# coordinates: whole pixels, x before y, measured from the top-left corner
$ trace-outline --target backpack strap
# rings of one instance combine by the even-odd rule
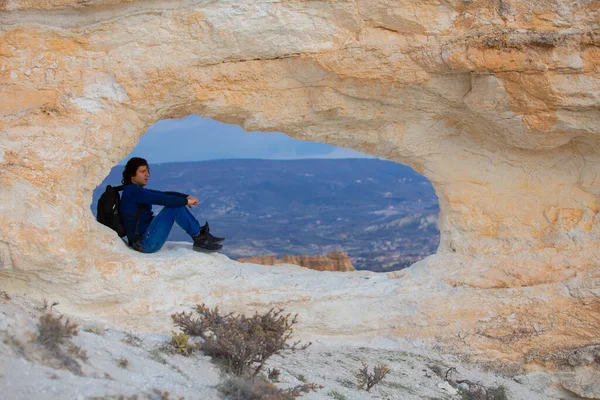
[[[138,232],[139,228],[139,224],[140,216],[142,212],[142,207],[140,207],[138,211],[135,213],[130,214],[126,216],[120,217],[123,219],[127,219],[135,215],[137,216],[135,232],[136,237],[140,233]],[[121,191],[124,189],[124,185],[119,186],[112,187],[117,191]]]
[[[140,216],[143,210],[141,206],[138,211],[135,213],[130,214],[121,218],[126,219],[127,219],[135,215],[137,216],[135,232],[135,235],[137,235],[140,233],[138,232],[139,228]]]
[[[138,232],[139,228],[140,217],[142,210],[141,206],[137,213],[137,218],[136,223],[135,234],[136,236],[140,233]]]

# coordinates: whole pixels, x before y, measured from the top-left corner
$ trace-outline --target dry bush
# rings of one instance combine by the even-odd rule
[[[278,382],[279,380],[281,371],[278,368],[268,369],[268,379],[274,382]]]
[[[48,313],[39,318],[39,335],[36,341],[51,350],[53,350],[70,338],[78,335],[78,327],[77,323],[72,322],[67,318],[63,323],[62,316],[56,317]]]
[[[366,363],[362,363],[362,367],[356,374],[357,382],[359,388],[364,389],[368,391],[375,385],[382,381],[385,377],[390,371],[390,370],[386,365],[382,364],[376,365],[373,369],[373,373],[369,372],[369,367]]]
[[[240,314],[233,314],[221,315],[217,307],[211,310],[203,304],[195,309],[200,317],[194,318],[191,313],[176,313],[171,316],[175,325],[188,335],[201,337],[203,341],[199,346],[202,351],[216,360],[229,372],[242,376],[252,369],[254,376],[258,374],[269,357],[276,354],[280,355],[285,350],[292,351],[306,349],[310,344],[299,347],[299,342],[289,344],[293,331],[292,326],[297,323],[297,315],[283,314],[283,309],[276,310],[272,309],[263,314],[256,313],[250,317]]]
[[[67,349],[68,353],[81,360],[85,362],[89,361],[88,360],[87,350],[83,349],[81,346],[77,346],[72,343],[67,344]]]
[[[445,368],[445,373],[443,368],[439,366],[429,366],[437,375],[446,381],[452,386],[458,389],[460,395],[462,400],[508,400],[505,387],[501,385],[496,387],[487,387],[480,383],[465,379],[457,379],[453,378],[453,374],[457,374],[458,372],[455,367]]]
[[[78,325],[68,319],[64,320],[62,316],[56,317],[49,313],[40,317],[38,326],[39,334],[36,341],[40,344],[47,350],[47,354],[53,362],[59,368],[64,368],[79,376],[83,376],[83,371],[80,364],[75,357],[87,362],[87,352],[80,347],[70,342],[70,338],[78,335]],[[61,346],[66,345],[66,352]]]
[[[322,389],[324,386],[313,383],[304,383],[304,384],[296,386],[292,388],[286,390],[285,392],[293,397],[299,397],[303,395],[304,393],[308,393],[314,391],[315,393],[318,389]]]
[[[60,304],[59,302],[55,301],[51,302],[53,303],[48,303],[47,299],[44,298],[42,307],[38,308],[39,311],[53,311],[52,308]]]
[[[218,390],[222,396],[228,400],[293,400],[294,398],[291,394],[287,393],[265,380],[260,378],[256,379],[245,379],[241,377],[232,377],[218,385]]]
[[[256,378],[252,377],[246,379],[241,377],[232,377],[219,385],[218,389],[222,396],[228,400],[292,400],[296,397],[303,396],[301,395],[324,387],[313,383],[300,385],[286,390],[280,389],[264,379],[260,377]]]

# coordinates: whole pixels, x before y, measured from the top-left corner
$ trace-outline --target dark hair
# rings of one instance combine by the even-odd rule
[[[132,183],[131,178],[135,176],[137,172],[137,169],[141,166],[147,166],[149,170],[148,162],[144,159],[139,157],[132,157],[127,163],[123,171],[123,177],[121,182],[125,185]]]

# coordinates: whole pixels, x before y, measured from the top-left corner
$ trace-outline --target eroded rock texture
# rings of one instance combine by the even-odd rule
[[[345,146],[412,166],[431,180],[439,196],[441,243],[437,254],[401,274],[400,278],[431,282],[448,294],[417,305],[424,325],[406,323],[396,334],[430,336],[479,332],[479,353],[521,354],[541,346],[546,352],[600,341],[599,243],[600,141],[600,2],[596,0],[437,0],[233,1],[0,0],[0,271],[3,281],[48,292],[55,290],[74,304],[111,297],[117,303],[147,292],[159,275],[139,267],[147,260],[129,251],[113,233],[95,222],[89,210],[92,191],[114,164],[131,150],[148,127],[158,120],[196,114],[239,125],[249,130],[282,131],[296,138]],[[477,307],[461,299],[462,288],[479,289]],[[95,290],[82,293],[81,282]],[[522,341],[516,333],[529,332]],[[476,317],[472,307],[484,310]]]

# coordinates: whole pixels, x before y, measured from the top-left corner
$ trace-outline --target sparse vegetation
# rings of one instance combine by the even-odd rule
[[[117,364],[120,368],[127,369],[128,365],[129,365],[129,361],[125,358],[121,358],[117,360]]]
[[[87,351],[80,346],[77,346],[72,343],[69,343],[67,349],[70,354],[84,362],[88,362],[88,358]]]
[[[284,314],[282,310],[272,309],[263,314],[256,313],[250,317],[240,314],[221,315],[217,307],[210,309],[203,304],[196,307],[197,317],[190,312],[175,313],[171,316],[174,324],[184,332],[177,334],[173,332],[172,346],[186,354],[189,336],[199,337],[202,341],[192,347],[210,356],[228,372],[236,375],[219,384],[218,389],[222,396],[229,400],[288,400],[324,387],[314,383],[307,383],[303,374],[297,377],[304,383],[286,390],[280,389],[259,374],[268,358],[276,354],[281,355],[283,351],[293,351],[307,348],[310,344],[299,346],[299,342],[290,343],[293,331],[292,327],[297,323],[297,315]],[[275,382],[279,380],[281,371],[276,368],[267,370],[267,378]]]
[[[130,346],[135,347],[140,347],[142,344],[142,338],[141,340],[138,336],[128,333],[127,333],[124,338],[121,339],[122,342]]]
[[[284,350],[293,351],[307,348],[310,344],[299,346],[299,342],[289,344],[293,331],[292,327],[297,323],[297,315],[283,314],[283,310],[276,310],[272,309],[263,314],[256,313],[250,317],[240,314],[233,314],[221,315],[217,307],[211,310],[203,304],[194,308],[200,317],[194,318],[192,313],[176,313],[171,316],[176,326],[180,328],[186,335],[200,337],[203,341],[199,345],[200,349],[207,355],[211,356],[229,372],[238,375],[243,375],[252,370],[253,375],[258,375],[267,359],[276,354],[281,355]]]
[[[370,391],[371,388],[383,380],[390,370],[386,365],[382,364],[377,365],[373,367],[373,372],[369,372],[369,366],[363,362],[361,369],[356,373],[358,387],[367,391]]]
[[[429,368],[436,373],[439,377],[443,379],[458,390],[462,400],[508,400],[506,389],[503,385],[489,388],[478,382],[474,382],[466,379],[454,379],[452,375],[458,372],[455,367],[446,368],[448,367],[443,368],[438,365],[429,365]]]
[[[291,394],[287,393],[265,380],[260,378],[254,379],[244,379],[240,377],[231,377],[218,386],[218,390],[222,397],[228,400],[293,400],[294,398]]]
[[[268,379],[274,382],[278,382],[280,377],[280,370],[276,368],[274,368],[268,370]]]
[[[67,340],[74,336],[78,336],[78,325],[68,319],[63,322],[62,316],[56,317],[49,313],[48,313],[39,318],[39,334],[37,341],[48,349],[53,350],[57,349],[59,345],[63,344]]]
[[[286,390],[286,393],[290,394],[293,397],[299,397],[303,395],[304,393],[308,393],[313,391],[315,392],[318,390],[324,388],[322,387],[324,386],[313,383],[306,383]]]
[[[231,377],[219,385],[218,389],[222,396],[229,400],[292,400],[297,397],[299,397],[303,394],[323,388],[323,386],[312,383],[300,385],[286,390],[280,389],[261,377],[251,377],[247,378],[239,377]]]
[[[337,382],[344,387],[348,388],[349,389],[355,389],[356,387],[355,383],[349,379],[338,379]]]
[[[49,313],[40,316],[38,327],[39,333],[36,342],[42,346],[46,351],[49,360],[55,360],[52,362],[58,362],[58,367],[67,369],[77,375],[84,375],[81,366],[75,357],[83,361],[87,361],[87,352],[79,347],[70,342],[71,337],[79,335],[78,325],[68,319],[63,320],[62,316],[56,317]],[[66,352],[63,346],[67,345]]]
[[[467,389],[463,388],[459,388],[459,393],[462,400],[508,400],[505,387],[503,386],[499,386],[491,388],[487,388],[481,384],[473,382],[466,382],[468,387]]]
[[[179,333],[172,331],[172,338],[170,343],[174,350],[179,354],[187,356],[197,348],[193,344],[189,343],[189,337],[184,333]]]
[[[42,307],[39,308],[40,311],[52,311],[52,308],[60,304],[59,302],[55,301],[48,303],[47,299],[44,298]]]
[[[345,400],[347,399],[346,396],[339,392],[335,390],[334,390],[327,392],[327,395],[335,400]]]
[[[158,363],[165,365],[167,364],[167,360],[165,358],[163,354],[164,350],[163,348],[154,348],[150,350],[149,349],[148,354],[150,359]]]

